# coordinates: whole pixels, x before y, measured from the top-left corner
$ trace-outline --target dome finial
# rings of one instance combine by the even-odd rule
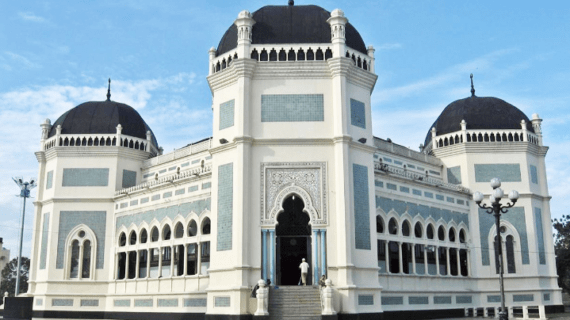
[[[289,0],[288,3],[289,6],[293,6],[294,4],[294,0]]]
[[[471,72],[470,76],[471,80],[471,89],[472,97],[475,97],[475,91],[473,83],[473,75]]]
[[[109,77],[108,84],[108,88],[107,97],[107,101],[110,101],[111,94],[110,92],[110,88],[111,80]]]

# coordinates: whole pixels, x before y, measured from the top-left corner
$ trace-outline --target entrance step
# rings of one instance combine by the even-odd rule
[[[307,320],[321,320],[321,310],[320,291],[318,287],[308,286],[278,286],[270,288],[268,313],[269,312],[269,320],[296,320],[300,319]]]

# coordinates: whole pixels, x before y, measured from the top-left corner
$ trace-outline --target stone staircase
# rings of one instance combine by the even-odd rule
[[[321,320],[321,310],[320,292],[318,287],[308,286],[278,286],[278,288],[270,287],[268,312],[269,312],[269,320]]]

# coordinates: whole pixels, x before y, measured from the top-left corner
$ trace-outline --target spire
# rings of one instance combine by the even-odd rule
[[[475,97],[475,91],[473,83],[473,75],[472,72],[470,76],[471,80],[471,91],[472,97]]]
[[[111,80],[109,77],[108,84],[108,88],[107,97],[107,101],[110,101],[111,94],[110,92],[110,88]]]

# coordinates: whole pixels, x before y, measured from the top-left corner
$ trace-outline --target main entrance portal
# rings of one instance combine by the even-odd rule
[[[284,200],[283,206],[284,211],[278,215],[276,230],[277,241],[276,245],[277,257],[277,274],[276,280],[278,285],[296,285],[300,282],[301,274],[299,267],[304,257],[309,265],[311,265],[311,227],[309,224],[310,218],[303,210],[305,204],[299,196],[293,195]],[[307,277],[307,284],[311,284],[311,269]]]

